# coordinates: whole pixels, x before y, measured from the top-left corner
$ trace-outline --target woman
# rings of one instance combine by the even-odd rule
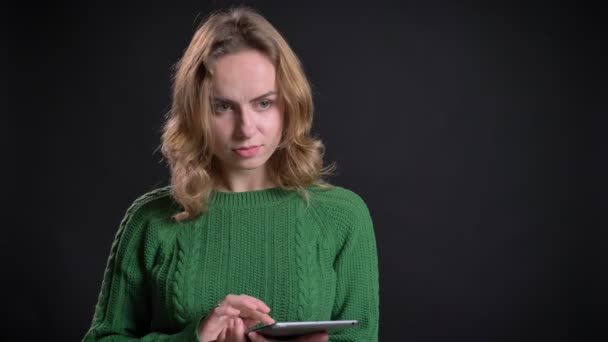
[[[311,137],[312,103],[310,88],[297,57],[274,27],[260,15],[246,7],[212,14],[197,31],[176,68],[173,87],[173,105],[162,136],[162,151],[171,168],[171,186],[150,192],[137,199],[127,211],[112,246],[92,324],[83,340],[150,341],[270,341],[255,333],[245,334],[248,327],[277,321],[358,320],[359,326],[325,334],[313,334],[297,338],[301,342],[326,341],[376,341],[378,333],[378,278],[376,248],[372,223],[367,207],[358,195],[346,189],[324,183],[321,179],[326,170],[322,166],[323,144]]]

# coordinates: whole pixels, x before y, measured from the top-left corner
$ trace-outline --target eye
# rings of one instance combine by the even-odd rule
[[[224,102],[219,102],[214,104],[214,110],[216,113],[220,113],[225,112],[232,110],[232,105],[228,103]]]
[[[258,106],[261,109],[266,109],[270,107],[272,105],[273,101],[268,99],[264,99],[264,100],[259,101]]]

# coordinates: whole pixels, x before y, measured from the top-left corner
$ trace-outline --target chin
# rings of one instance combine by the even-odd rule
[[[244,170],[255,170],[265,166],[265,162],[246,162],[244,163],[239,163],[235,165],[234,166],[235,169]]]
[[[248,159],[244,160],[240,159],[232,159],[228,161],[225,164],[227,167],[233,170],[248,171],[252,171],[266,166],[270,158],[265,156],[258,156]]]

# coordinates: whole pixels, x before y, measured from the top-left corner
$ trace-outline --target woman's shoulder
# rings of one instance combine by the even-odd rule
[[[311,195],[311,200],[322,205],[326,205],[344,207],[350,207],[361,210],[363,209],[367,210],[367,205],[361,196],[354,191],[341,186],[330,184],[325,185],[327,186],[316,186],[309,188],[309,192]]]
[[[321,187],[317,186],[309,188],[310,200],[310,207],[317,210],[324,219],[346,221],[367,219],[370,215],[368,207],[362,197],[354,191],[341,186],[328,184],[328,186]]]
[[[170,219],[175,213],[179,211],[179,207],[173,199],[170,186],[166,186],[164,187],[156,188],[141,195],[134,200],[128,208],[125,215],[126,219],[148,220],[153,219]]]

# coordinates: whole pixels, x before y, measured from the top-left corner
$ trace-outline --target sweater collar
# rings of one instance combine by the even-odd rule
[[[259,190],[240,192],[234,192],[212,191],[209,201],[209,207],[230,208],[238,208],[262,206],[268,205],[282,201],[296,192],[277,187],[272,188]]]

